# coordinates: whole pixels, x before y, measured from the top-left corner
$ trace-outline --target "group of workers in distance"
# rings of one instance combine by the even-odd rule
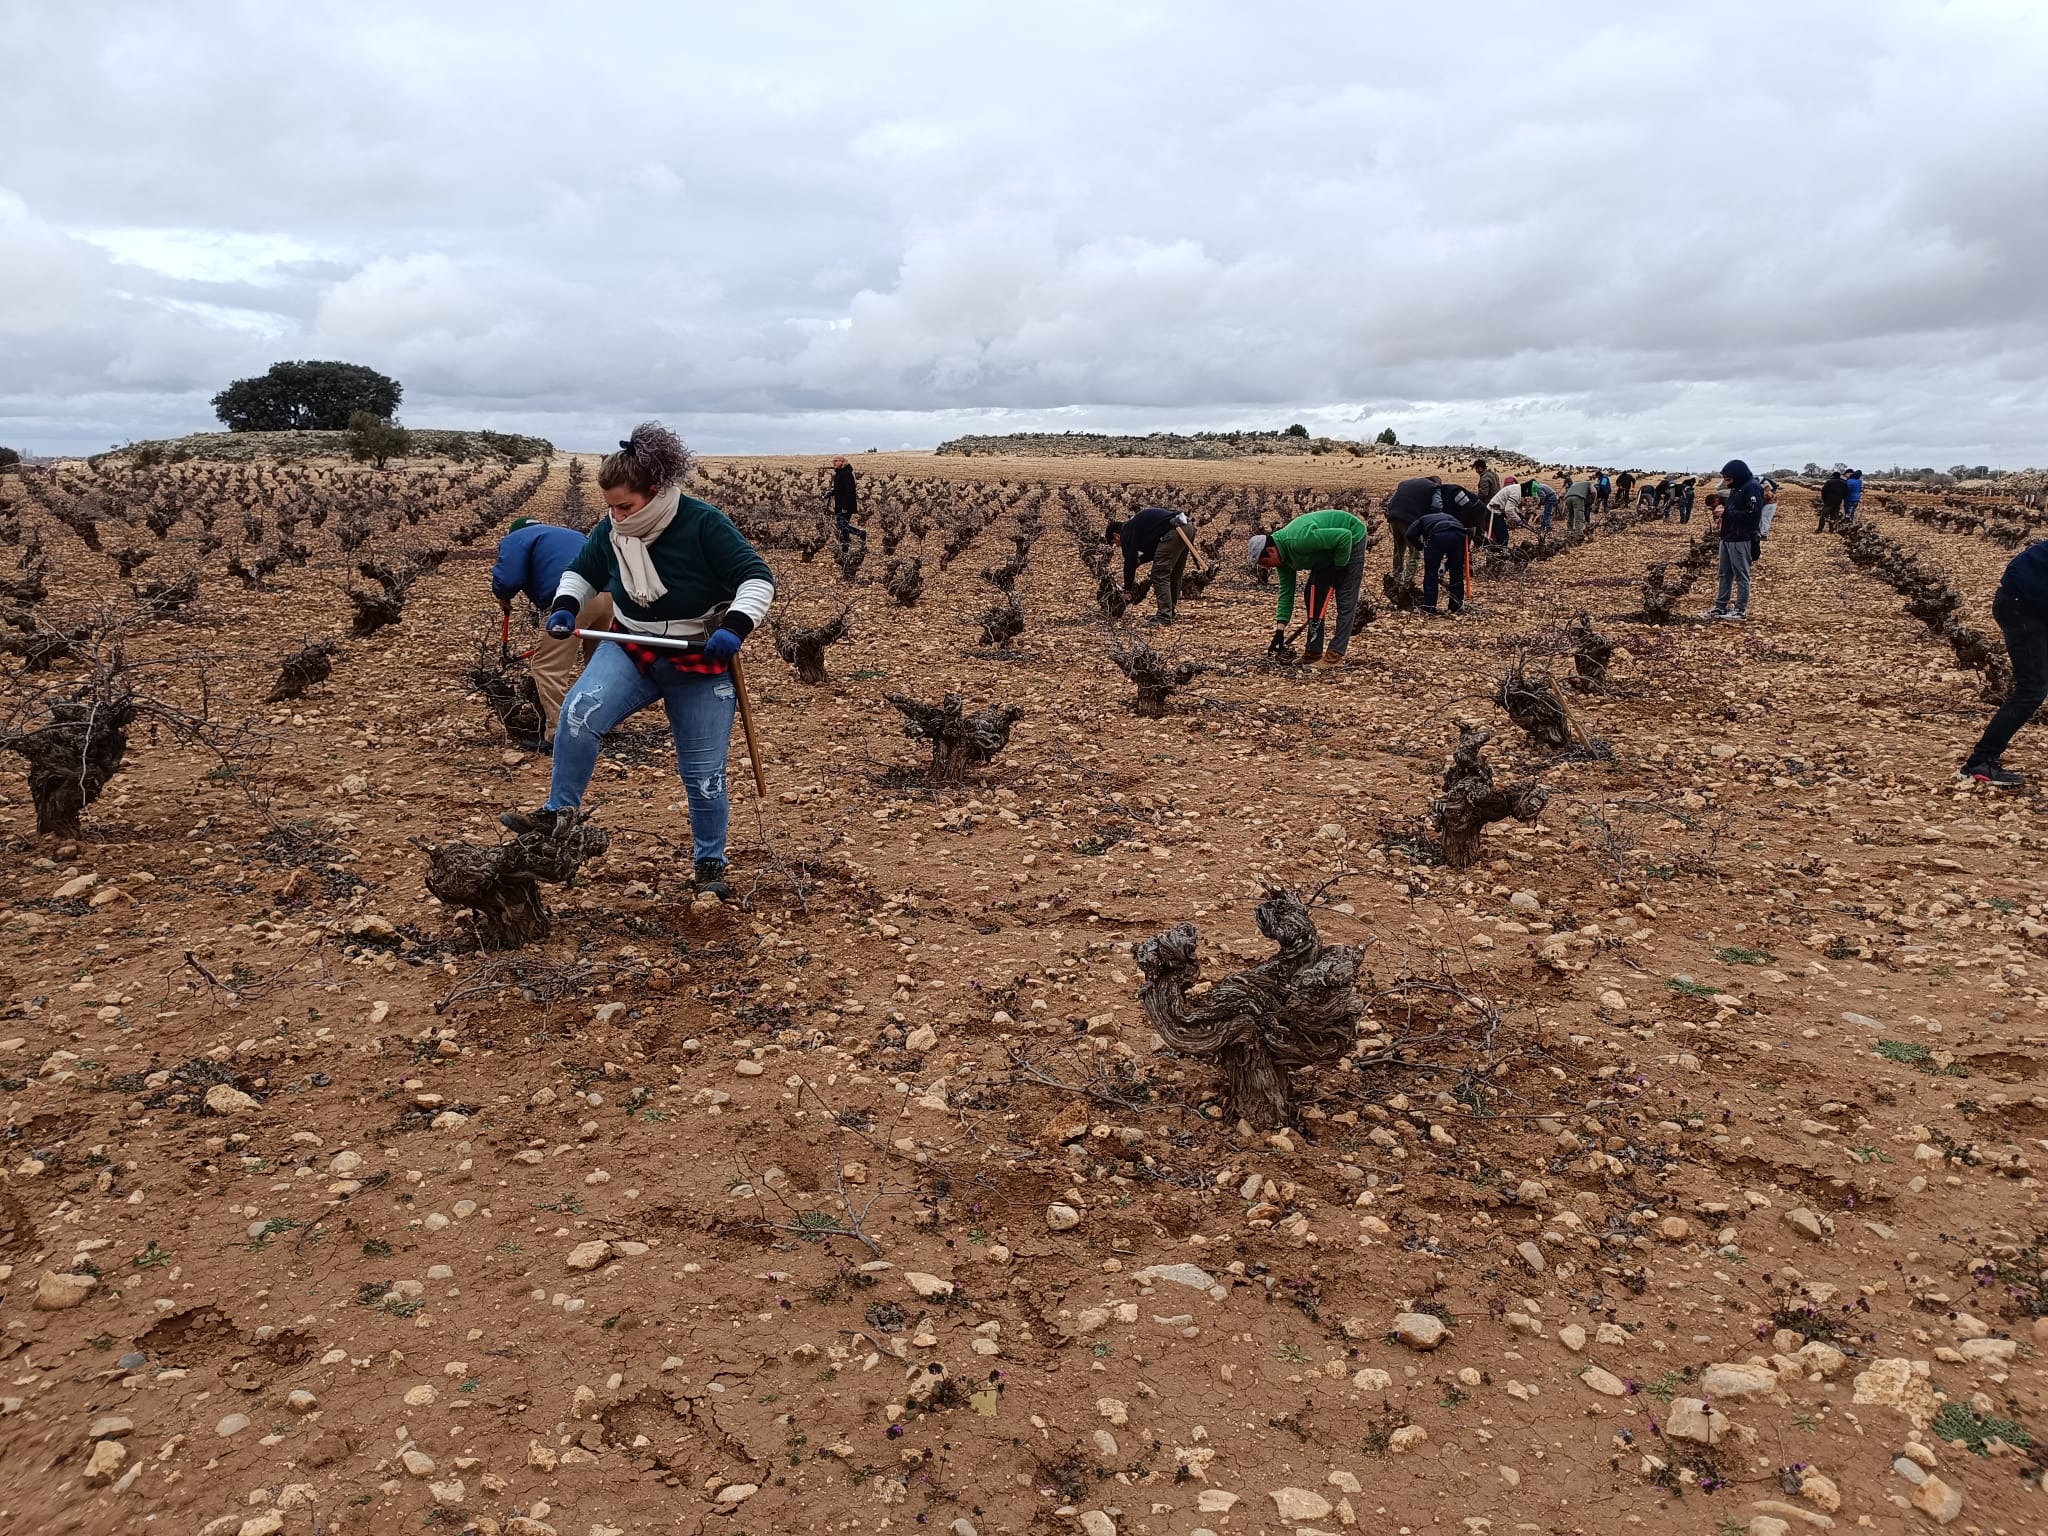
[[[544,635],[528,657],[547,724],[535,747],[552,750],[551,782],[544,805],[500,817],[520,837],[564,835],[577,824],[603,739],[626,719],[658,700],[667,714],[690,817],[694,889],[707,901],[727,898],[728,747],[743,678],[739,653],[776,596],[770,567],[720,509],[681,493],[695,458],[673,432],[650,421],[603,458],[597,477],[607,513],[588,534],[519,519],[500,542],[490,587],[507,614],[521,595],[545,616]],[[1426,476],[1402,480],[1379,506],[1393,540],[1393,579],[1421,582],[1421,613],[1433,615],[1446,588],[1451,615],[1464,610],[1470,549],[1478,538],[1504,544],[1512,528],[1551,527],[1560,510],[1573,530],[1637,493],[1668,515],[1688,516],[1691,482],[1668,479],[1648,487],[1631,475],[1567,475],[1562,495],[1537,478],[1504,481],[1480,458],[1474,489]],[[1285,655],[1299,577],[1307,576],[1306,660],[1324,671],[1345,665],[1373,531],[1366,516],[1326,507],[1249,537],[1248,559],[1280,577],[1272,653]],[[2048,540],[2012,559],[1992,607],[2012,659],[2013,689],[1965,760],[1963,779],[2006,789],[2024,784],[2001,760],[2007,744],[2048,698]],[[1718,516],[1720,591],[1707,617],[1741,619],[1747,610],[1751,568],[1776,512],[1776,484],[1731,459],[1707,504]],[[1124,591],[1135,601],[1138,567],[1149,564],[1158,625],[1174,623],[1187,566],[1195,558],[1191,520],[1170,508],[1148,506],[1107,526],[1106,539],[1123,553]],[[837,459],[827,495],[844,544],[861,531],[851,524],[859,504],[851,468]],[[1855,518],[1862,478],[1852,471],[1830,477],[1820,495],[1822,521]]]

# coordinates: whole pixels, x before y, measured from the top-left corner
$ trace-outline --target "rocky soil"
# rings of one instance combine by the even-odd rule
[[[635,720],[600,765],[591,800],[611,851],[547,897],[547,941],[491,953],[425,891],[426,843],[495,840],[500,809],[540,803],[548,761],[516,750],[464,676],[499,644],[483,558],[506,519],[561,511],[569,469],[170,467],[0,480],[0,578],[23,645],[4,660],[10,734],[121,651],[139,703],[122,766],[73,832],[40,834],[18,758],[0,753],[0,1320],[0,1529],[42,1532],[747,1532],[918,1527],[975,1533],[1692,1532],[2041,1528],[2048,1256],[2034,1159],[2048,1154],[2046,798],[1960,787],[1954,769],[1988,713],[1980,676],[1790,503],[1760,562],[1749,623],[1705,624],[1697,584],[1670,625],[1632,623],[1647,567],[1678,562],[1704,523],[1625,525],[1478,581],[1462,620],[1379,612],[1334,676],[1265,660],[1273,599],[1234,555],[1250,529],[1319,504],[1366,505],[1409,466],[862,457],[873,554],[849,579],[824,546],[822,460],[713,461],[700,488],[763,540],[786,624],[853,618],[810,687],[761,639],[747,647],[768,797],[735,751],[734,905],[691,902],[686,817],[659,721]],[[1252,916],[1269,883],[1302,893],[1326,942],[1361,949],[1357,1038],[1338,1063],[1294,1073],[1292,1125],[1230,1123],[1215,1060],[1164,1051],[1140,1003],[1136,945],[1190,921],[1209,982],[1270,956]],[[1155,720],[1133,714],[1097,591],[1102,518],[1148,499],[1190,507],[1218,574],[1151,645],[1199,670]],[[1473,868],[1444,866],[1431,810],[1462,719],[1490,728],[1489,761],[1548,790],[1538,819],[1491,826]],[[942,785],[884,694],[938,700],[1022,709],[994,760]],[[1905,491],[1869,517],[1953,582],[1980,627],[2006,545],[1915,519]],[[1552,675],[1591,747],[1537,747],[1494,701],[1513,667]],[[350,636],[365,557],[399,582],[398,622]],[[327,679],[266,705],[288,653],[335,638]],[[1574,677],[1577,612],[1614,645],[1603,680]],[[1005,570],[1026,626],[997,648],[975,617],[999,600]],[[924,576],[911,604],[885,589],[884,538]],[[197,597],[159,616],[133,591],[192,574]],[[31,672],[27,638],[86,631]],[[2008,760],[2048,778],[2039,726]]]

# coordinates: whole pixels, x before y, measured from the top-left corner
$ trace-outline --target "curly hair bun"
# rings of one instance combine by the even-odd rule
[[[636,426],[628,439],[621,441],[619,450],[607,456],[600,467],[599,484],[608,490],[623,484],[646,496],[686,479],[695,469],[696,457],[674,432],[657,422],[649,421]]]

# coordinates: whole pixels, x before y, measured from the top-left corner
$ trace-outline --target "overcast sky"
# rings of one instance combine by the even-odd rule
[[[281,358],[340,357],[398,376],[410,424],[533,429],[570,448],[606,447],[638,418],[661,416],[709,453],[926,446],[965,431],[1285,426],[1519,447],[1549,458],[1660,463],[2048,463],[2041,392],[2048,355],[2048,5],[2035,0],[1348,4],[1138,3],[585,4],[0,0],[0,443],[65,452],[211,426],[210,395]]]

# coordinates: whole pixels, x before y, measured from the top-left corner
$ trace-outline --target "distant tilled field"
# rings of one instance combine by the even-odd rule
[[[1369,557],[1370,614],[1338,675],[1266,658],[1274,593],[1243,568],[1244,536],[1316,506],[1370,507],[1414,463],[1327,455],[1268,462],[860,456],[869,542],[840,558],[819,460],[712,460],[692,490],[729,510],[777,570],[776,626],[747,644],[768,796],[735,754],[734,905],[692,905],[687,827],[665,730],[649,715],[617,735],[592,791],[609,850],[542,894],[545,936],[516,949],[424,887],[433,849],[497,843],[499,810],[540,803],[548,763],[514,747],[524,678],[502,655],[485,560],[515,514],[590,526],[601,508],[587,459],[366,469],[319,462],[64,466],[0,478],[0,1101],[1,1531],[229,1533],[768,1531],[900,1527],[989,1532],[1536,1531],[2041,1528],[2048,1255],[2035,1162],[2048,1153],[2044,796],[1989,797],[1954,779],[2005,665],[1987,607],[2000,567],[2045,521],[2024,498],[1872,488],[1861,533],[1818,534],[1803,492],[1766,543],[1748,624],[1708,624],[1712,528],[1616,514],[1591,534],[1476,557],[1473,613],[1426,621]],[[1153,500],[1194,513],[1208,577],[1169,631],[1126,613],[1101,523]],[[1287,1124],[1240,1122],[1246,1083],[1278,1092]],[[2048,739],[2033,728],[2011,761],[2048,780]]]

